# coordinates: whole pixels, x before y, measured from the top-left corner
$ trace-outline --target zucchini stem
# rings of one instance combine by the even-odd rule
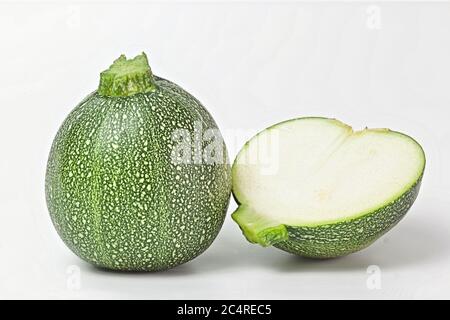
[[[125,55],[122,55],[117,59],[113,63],[107,70],[101,72],[98,93],[103,96],[116,97],[125,97],[140,93],[145,93],[154,91],[156,88],[156,84],[145,53],[143,53],[132,59],[127,59]]]

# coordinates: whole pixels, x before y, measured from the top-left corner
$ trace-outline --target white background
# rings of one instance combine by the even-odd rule
[[[115,1],[80,2],[70,5],[55,1],[0,1],[0,298],[272,298],[450,298],[450,153],[449,149],[450,131],[450,2],[381,2],[374,5],[364,2],[280,2],[172,1],[151,3]],[[229,216],[235,207],[233,199],[223,228],[213,245],[194,261],[164,273],[115,273],[98,270],[78,259],[62,243],[53,228],[45,205],[44,184],[46,161],[52,140],[64,118],[77,103],[97,86],[99,73],[122,53],[132,56],[147,51],[154,73],[174,81],[199,98],[214,116],[226,137],[231,159],[251,132],[289,118],[311,115],[335,117],[356,127],[387,127],[410,134],[424,146],[428,161],[421,192],[413,208],[398,226],[368,249],[341,259],[322,261],[302,259],[272,248],[263,248],[247,243]],[[379,267],[381,288],[375,289],[366,283],[372,279],[366,270],[371,264]],[[235,139],[236,132],[245,132]]]

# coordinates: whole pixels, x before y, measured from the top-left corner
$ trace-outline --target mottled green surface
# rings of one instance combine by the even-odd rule
[[[107,97],[94,93],[88,97],[73,110],[61,127],[54,141],[49,158],[46,179],[46,190],[47,202],[53,223],[61,237],[71,250],[83,259],[98,266],[121,270],[162,270],[187,262],[203,252],[212,242],[221,228],[229,201],[231,185],[228,161],[218,164],[177,164],[170,160],[173,147],[172,134],[174,130],[182,128],[194,132],[196,121],[200,121],[205,129],[217,127],[211,116],[193,96],[171,82],[155,77],[156,89],[150,92],[136,94],[126,97]]]
[[[356,218],[343,220],[339,222],[322,224],[315,226],[306,226],[281,224],[276,221],[272,221],[262,217],[249,206],[241,203],[237,209],[232,216],[238,224],[248,241],[259,244],[266,247],[272,245],[287,252],[311,258],[330,258],[342,256],[361,250],[368,246],[397,224],[407,212],[414,202],[418,194],[421,182],[421,177],[412,187],[395,200],[379,209]]]
[[[396,200],[374,212],[352,220],[331,224],[327,224],[314,227],[286,226],[288,234],[288,240],[280,242],[274,244],[275,247],[297,255],[315,258],[331,258],[346,255],[363,249],[371,244],[398,223],[408,211],[416,198],[420,188],[420,179],[412,188]]]

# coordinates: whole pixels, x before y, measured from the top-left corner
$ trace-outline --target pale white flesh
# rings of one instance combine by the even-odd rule
[[[265,130],[250,140],[237,156],[233,169],[233,192],[240,203],[249,206],[262,218],[290,225],[312,225],[349,219],[371,212],[386,205],[400,196],[416,183],[423,171],[425,160],[423,151],[419,144],[406,135],[385,129],[368,129],[353,132],[352,128],[336,120],[321,118],[302,118],[285,122]]]

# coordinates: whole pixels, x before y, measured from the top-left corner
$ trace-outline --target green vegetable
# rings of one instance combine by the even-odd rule
[[[227,159],[227,153],[215,121],[199,101],[174,83],[152,75],[146,57],[143,53],[130,61],[122,56],[107,70],[101,73],[99,89],[90,95],[71,112],[59,130],[51,148],[46,175],[46,195],[48,208],[54,225],[61,238],[73,252],[88,262],[101,267],[119,270],[143,270],[150,271],[167,269],[188,261],[202,253],[212,242],[222,226],[228,205],[231,188],[230,168]]]
[[[425,167],[425,155],[420,145],[407,135],[385,129],[368,129],[357,131],[335,119],[315,118],[300,118],[281,123],[262,131],[248,142],[239,153],[232,168],[233,192],[239,206],[232,216],[250,242],[266,246],[272,245],[288,252],[303,256],[317,258],[328,258],[346,255],[367,247],[401,220],[416,199]]]

